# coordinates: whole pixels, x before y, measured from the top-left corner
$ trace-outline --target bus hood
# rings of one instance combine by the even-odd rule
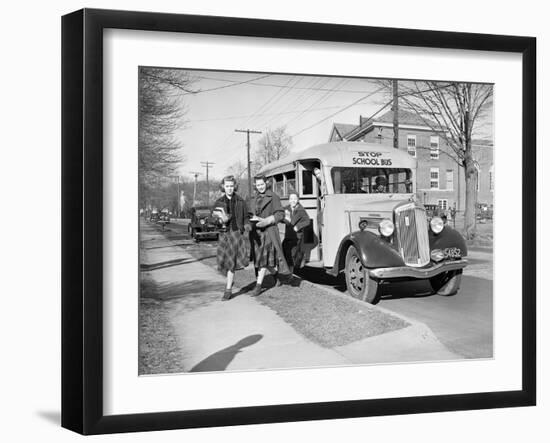
[[[384,216],[390,216],[396,206],[413,201],[413,194],[367,194],[353,194],[351,195],[344,195],[343,210],[356,212],[356,211],[377,213],[384,214]]]
[[[359,229],[359,223],[365,219],[367,222],[367,229],[378,234],[378,226],[381,221],[386,218],[393,221],[393,212],[396,207],[413,201],[413,194],[379,194],[379,195],[367,194],[340,195],[335,194],[327,196],[326,203],[330,208],[326,216],[333,216],[341,219],[343,213],[346,231],[350,233]]]

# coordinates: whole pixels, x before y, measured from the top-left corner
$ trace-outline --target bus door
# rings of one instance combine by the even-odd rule
[[[320,168],[320,161],[309,160],[300,162],[298,166],[298,184],[300,201],[310,218],[310,226],[304,230],[304,255],[306,262],[311,266],[317,265],[322,266],[321,259],[322,261],[321,232],[322,222],[319,218],[321,214],[321,203],[319,197],[320,187],[314,173],[315,168]]]

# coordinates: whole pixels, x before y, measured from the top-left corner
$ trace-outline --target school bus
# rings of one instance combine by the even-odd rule
[[[459,290],[463,268],[467,265],[467,248],[463,236],[442,221],[438,216],[428,221],[425,208],[416,200],[416,159],[406,152],[376,144],[353,142],[338,142],[317,145],[265,166],[261,172],[269,181],[285,206],[290,193],[296,192],[311,219],[310,227],[304,232],[305,266],[320,267],[335,277],[344,272],[348,292],[353,296],[370,303],[379,301],[380,284],[406,280],[428,279],[435,293],[454,296]]]

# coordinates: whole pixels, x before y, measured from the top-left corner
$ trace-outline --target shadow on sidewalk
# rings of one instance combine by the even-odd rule
[[[140,264],[140,270],[145,271],[151,271],[164,268],[186,264],[197,262],[201,261],[206,259],[215,257],[215,255],[207,256],[199,258],[187,257],[189,258],[180,258],[152,264]]]
[[[173,301],[182,300],[194,305],[200,305],[219,299],[223,292],[223,283],[203,280],[193,280],[182,282],[173,282],[159,283],[151,279],[142,279],[140,286],[140,300],[143,302],[149,299],[160,301]]]
[[[222,371],[226,369],[228,365],[232,362],[236,355],[241,352],[241,349],[253,345],[262,339],[264,335],[256,334],[244,338],[233,345],[223,349],[211,355],[200,362],[192,368],[189,372],[201,372]]]

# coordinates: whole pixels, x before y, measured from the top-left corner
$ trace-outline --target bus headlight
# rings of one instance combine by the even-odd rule
[[[384,219],[380,222],[379,227],[379,231],[383,236],[388,237],[392,235],[394,231],[394,225],[392,221],[388,219]]]
[[[430,224],[431,229],[435,234],[439,234],[443,229],[444,228],[444,224],[443,220],[439,217],[436,216],[431,219]]]

